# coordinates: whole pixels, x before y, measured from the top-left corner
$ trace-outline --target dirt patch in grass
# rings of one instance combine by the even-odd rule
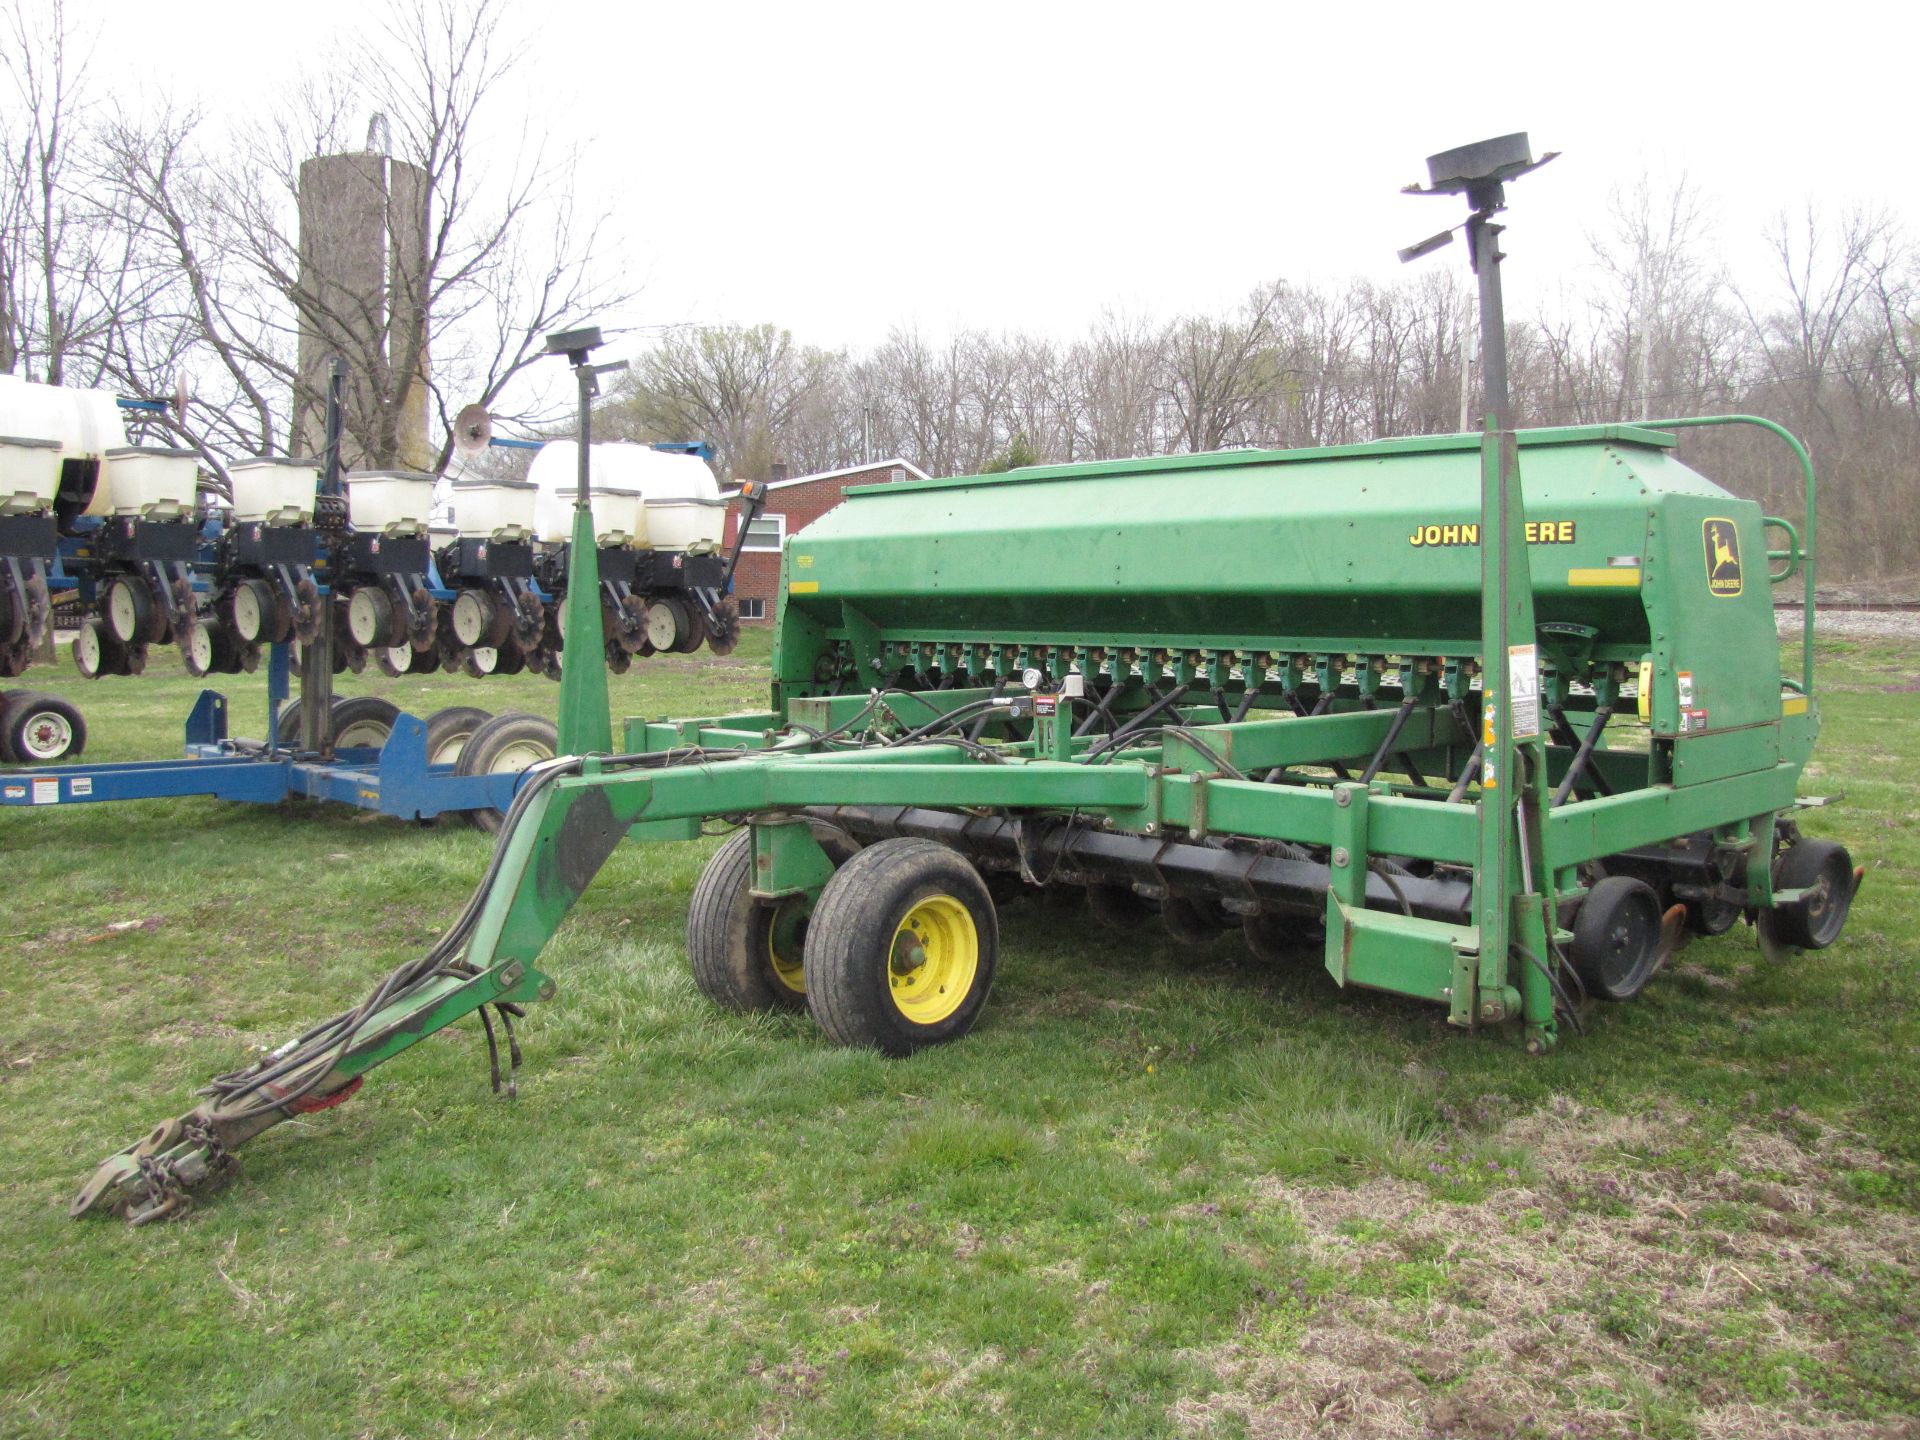
[[[1783,1113],[1780,1132],[1740,1126],[1713,1138],[1702,1120],[1679,1108],[1611,1116],[1560,1100],[1500,1130],[1498,1143],[1532,1155],[1529,1178],[1466,1203],[1440,1200],[1424,1185],[1387,1177],[1348,1190],[1265,1183],[1262,1202],[1289,1210],[1305,1234],[1320,1277],[1302,1322],[1281,1328],[1255,1315],[1234,1340],[1203,1355],[1219,1388],[1174,1406],[1174,1419],[1193,1436],[1242,1430],[1254,1440],[1326,1435],[1507,1437],[1540,1435],[1915,1436],[1920,1379],[1907,1338],[1920,1314],[1920,1218],[1866,1198],[1892,1167],[1848,1134]]]

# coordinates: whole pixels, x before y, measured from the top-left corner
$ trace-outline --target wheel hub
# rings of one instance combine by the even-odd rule
[[[917,903],[900,922],[890,948],[888,970],[889,993],[899,1011],[914,1023],[929,1025],[945,1020],[961,1007],[971,990],[979,966],[980,940],[971,913],[956,897],[936,894]]]

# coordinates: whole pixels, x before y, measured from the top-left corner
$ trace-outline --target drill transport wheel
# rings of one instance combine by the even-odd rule
[[[769,901],[753,897],[754,859],[752,831],[744,828],[732,835],[711,858],[697,882],[688,912],[687,951],[695,984],[714,1004],[739,1012],[806,1009],[803,959],[811,908],[802,896]]]
[[[807,939],[806,974],[808,1006],[827,1035],[840,1044],[901,1056],[962,1037],[973,1028],[990,992],[997,955],[997,917],[985,884],[969,862],[942,844],[918,838],[891,838],[870,845],[842,866],[828,883],[813,913]]]

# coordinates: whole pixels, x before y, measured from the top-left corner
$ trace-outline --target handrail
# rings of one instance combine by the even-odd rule
[[[1804,587],[1801,693],[1812,695],[1814,670],[1813,639],[1815,610],[1815,474],[1810,455],[1802,442],[1782,425],[1762,417],[1740,414],[1688,417],[1641,422],[1647,429],[1665,429],[1742,424],[1754,425],[1781,437],[1792,448],[1800,463],[1805,484],[1805,509],[1802,552]]]

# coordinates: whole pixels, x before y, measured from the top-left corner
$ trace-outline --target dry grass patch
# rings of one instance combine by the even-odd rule
[[[1559,1100],[1499,1131],[1498,1144],[1531,1154],[1531,1177],[1471,1201],[1441,1201],[1425,1186],[1389,1177],[1344,1190],[1266,1182],[1261,1202],[1291,1211],[1326,1277],[1304,1319],[1278,1333],[1252,1328],[1205,1356],[1219,1388],[1173,1407],[1175,1419],[1189,1435],[1243,1432],[1255,1440],[1327,1435],[1504,1437],[1541,1435],[1920,1436],[1912,1411],[1916,1373],[1908,1342],[1920,1269],[1920,1219],[1860,1198],[1857,1177],[1889,1174],[1885,1160],[1841,1131],[1782,1115],[1798,1135],[1740,1126],[1715,1139],[1696,1115],[1670,1107],[1612,1116]],[[1904,1374],[1885,1368],[1905,1350]]]

